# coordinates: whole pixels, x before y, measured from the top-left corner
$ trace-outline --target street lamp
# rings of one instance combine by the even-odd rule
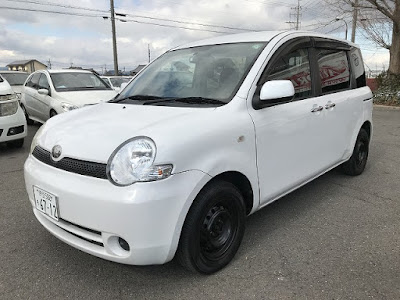
[[[346,21],[345,20],[345,19],[337,17],[336,20],[337,21],[338,21],[342,20],[345,24],[345,29],[346,27],[345,34],[345,38],[347,41],[348,31],[348,25]]]

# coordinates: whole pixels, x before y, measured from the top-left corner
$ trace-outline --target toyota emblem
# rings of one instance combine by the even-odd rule
[[[53,159],[54,160],[58,159],[58,157],[59,159],[62,153],[62,149],[60,145],[55,145],[52,149],[51,155]]]

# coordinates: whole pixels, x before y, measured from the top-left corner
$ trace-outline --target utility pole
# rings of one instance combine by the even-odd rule
[[[296,1],[298,2],[296,7],[293,7],[290,9],[295,10],[295,13],[290,13],[290,19],[292,19],[292,16],[296,18],[296,21],[292,21],[286,22],[286,23],[290,24],[290,28],[291,30],[296,29],[294,30],[299,30],[301,25],[301,21],[300,20],[302,7],[300,5],[300,0]]]
[[[352,28],[351,41],[354,42],[355,42],[355,38],[356,30],[358,15],[358,0],[355,0],[354,4],[353,5],[353,11]]]
[[[148,62],[150,63],[151,58],[150,51],[150,47],[148,43]]]
[[[299,30],[299,25],[300,11],[301,7],[300,9],[300,0],[298,0],[298,4],[296,10],[296,30]]]
[[[114,0],[110,0],[111,14],[112,33],[113,48],[114,64],[114,75],[117,76],[118,76],[118,69],[117,50],[116,36],[115,23],[114,2]]]
[[[48,62],[49,68],[50,70],[52,66],[50,58],[49,58]]]

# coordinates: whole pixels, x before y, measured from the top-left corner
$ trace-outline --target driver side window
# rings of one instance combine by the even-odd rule
[[[284,54],[276,60],[270,69],[269,74],[266,79],[266,81],[271,80],[290,80],[293,84],[295,90],[295,94],[294,99],[303,99],[308,97],[312,95],[311,84],[311,79],[309,57],[309,52],[307,48],[301,48],[303,49],[298,49],[286,54]]]
[[[39,83],[38,82],[39,89],[45,89],[49,90],[50,88],[47,78],[45,74],[42,74],[40,78]]]

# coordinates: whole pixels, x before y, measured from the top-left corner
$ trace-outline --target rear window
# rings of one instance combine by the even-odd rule
[[[366,78],[364,66],[362,57],[360,49],[356,48],[352,48],[350,52],[350,58],[352,66],[353,73],[356,81],[356,88],[362,87],[366,86]]]
[[[28,74],[22,73],[1,73],[0,75],[4,77],[9,83],[12,86],[19,85],[23,85],[26,80],[28,76]]]

